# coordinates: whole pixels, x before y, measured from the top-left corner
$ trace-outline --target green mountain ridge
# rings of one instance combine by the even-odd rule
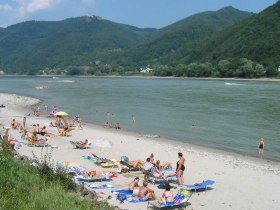
[[[226,7],[217,11],[213,11],[196,14],[163,28],[156,31],[152,34],[152,40],[148,41],[145,43],[137,46],[120,55],[121,64],[123,65],[123,56],[127,59],[126,65],[137,64],[141,65],[145,65],[157,63],[170,63],[169,61],[165,62],[163,58],[179,50],[183,47],[185,48],[190,43],[207,38],[218,31],[222,30],[247,17],[253,14],[251,13],[240,11],[232,7]],[[117,57],[109,59],[117,59]]]
[[[199,52],[200,60],[220,60],[234,57],[247,58],[265,65],[271,65],[278,66],[280,63],[280,4],[279,0],[275,5],[271,6],[262,12],[252,16],[217,34],[206,42],[203,45]]]
[[[147,28],[143,29],[128,25],[116,23],[96,17],[85,17],[71,18],[61,21],[30,21],[21,23],[4,28],[0,28],[0,68],[9,73],[24,74],[44,73],[51,74],[55,73],[107,75],[116,72],[122,74],[128,71],[135,72],[141,67],[149,66],[155,70],[154,75],[164,76],[227,77],[249,77],[272,76],[277,74],[275,67],[279,65],[280,53],[279,41],[280,29],[280,1],[258,14],[241,11],[231,7],[226,7],[219,10],[199,13],[186,18],[160,29]]]
[[[136,44],[143,41],[146,37],[156,29],[140,29],[129,25],[119,24],[106,20],[100,19],[96,17],[79,17],[77,18],[71,18],[61,21],[29,21],[10,26],[2,30],[0,36],[0,68],[17,71],[19,70],[24,72],[29,71],[35,72],[44,68],[63,68],[70,66],[89,65],[97,57],[115,50],[120,50]]]

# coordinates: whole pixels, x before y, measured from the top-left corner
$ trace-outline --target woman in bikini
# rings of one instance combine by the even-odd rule
[[[264,146],[264,140],[262,137],[259,141],[258,150],[259,148],[259,158],[262,158],[263,156],[264,148],[265,144]]]
[[[170,189],[170,185],[168,185],[170,184],[166,185],[165,190],[163,193],[161,198],[162,202],[168,205],[172,205],[174,202],[174,197],[173,193]]]
[[[180,151],[178,154],[179,161],[178,159],[176,170],[179,184],[180,187],[182,187],[184,182],[183,173],[185,169],[184,162],[185,164],[185,158],[184,158],[182,153]]]

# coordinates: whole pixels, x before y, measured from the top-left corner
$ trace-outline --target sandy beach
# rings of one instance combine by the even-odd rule
[[[84,125],[82,129],[75,128],[71,133],[71,137],[64,137],[58,136],[57,128],[49,127],[49,123],[55,119],[45,117],[47,116],[36,117],[32,115],[27,119],[27,126],[29,130],[34,129],[33,124],[47,125],[47,130],[53,134],[49,140],[49,144],[58,146],[52,150],[52,156],[53,162],[60,161],[78,162],[89,170],[108,171],[115,171],[118,169],[104,169],[87,160],[83,159],[82,156],[94,153],[100,156],[112,159],[120,159],[121,156],[126,155],[132,160],[140,160],[144,161],[152,152],[155,156],[155,160],[159,159],[162,162],[171,162],[174,168],[176,165],[178,152],[182,152],[186,160],[186,170],[184,174],[185,183],[190,184],[197,183],[209,179],[217,181],[209,190],[193,194],[189,201],[190,205],[185,208],[190,209],[197,210],[201,209],[206,210],[217,209],[221,210],[232,209],[250,209],[254,210],[273,209],[279,209],[280,203],[280,189],[276,188],[280,185],[280,163],[271,161],[264,159],[262,160],[255,158],[199,147],[185,143],[159,138],[150,138],[142,137],[135,133],[126,132],[122,130],[109,129],[94,125],[88,124]],[[31,112],[30,106],[39,103],[39,100],[20,96],[0,93],[0,104],[4,104],[6,108],[0,108],[0,120],[1,126],[9,126],[13,118],[22,124],[23,113]],[[147,203],[136,203],[132,204],[128,202],[121,204],[109,190],[96,190],[96,192],[105,199],[110,195],[113,197],[107,201],[111,204],[116,205],[123,209],[147,209]],[[139,176],[142,184],[143,177],[140,172],[132,172],[134,173],[121,174],[110,182],[104,182],[112,185],[117,189],[126,189],[134,177]],[[70,142],[86,139],[98,139],[110,144],[105,147],[93,146],[91,148],[82,150],[73,148]],[[33,151],[39,158],[48,148],[30,147],[24,145],[16,150],[22,155],[32,156]],[[149,184],[149,187],[156,191],[156,196],[161,196],[163,190],[157,188],[157,185]],[[10,130],[10,138],[18,138],[21,134],[14,130]],[[66,119],[71,120],[73,116],[70,116]],[[178,189],[172,189],[176,193]]]

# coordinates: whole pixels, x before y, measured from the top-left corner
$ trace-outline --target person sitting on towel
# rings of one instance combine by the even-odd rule
[[[138,185],[139,181],[139,177],[135,177],[133,181],[129,184],[129,190],[132,191],[136,188],[140,186]]]
[[[151,189],[147,187],[148,185],[148,183],[144,181],[143,184],[144,185],[139,187],[139,191],[138,196],[137,196],[133,199],[136,200],[136,201],[140,199],[144,199],[142,200],[146,201],[151,198],[155,199],[155,195],[154,190]]]
[[[171,188],[169,184],[166,184],[165,189],[165,190],[162,195],[161,200],[162,202],[168,205],[172,205],[174,202],[174,197],[173,192],[169,189]]]

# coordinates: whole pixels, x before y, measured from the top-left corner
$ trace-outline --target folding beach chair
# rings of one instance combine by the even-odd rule
[[[70,141],[70,143],[74,146],[76,147],[74,148],[82,149],[86,149],[91,147],[88,145],[82,145],[80,144],[76,141]]]
[[[159,200],[156,200],[148,202],[148,204],[147,209],[148,209],[152,206],[158,208],[164,208],[168,207],[171,208],[175,206],[180,206],[184,204],[187,204],[192,194],[191,192],[186,190],[187,189],[180,189],[174,197],[174,201],[172,203],[166,204]]]
[[[158,183],[171,182],[178,182],[178,177],[176,175],[164,178],[162,177],[155,177],[152,172],[155,169],[152,169],[148,171],[143,172],[146,173],[147,177],[147,179],[146,180],[151,183],[154,184]]]

